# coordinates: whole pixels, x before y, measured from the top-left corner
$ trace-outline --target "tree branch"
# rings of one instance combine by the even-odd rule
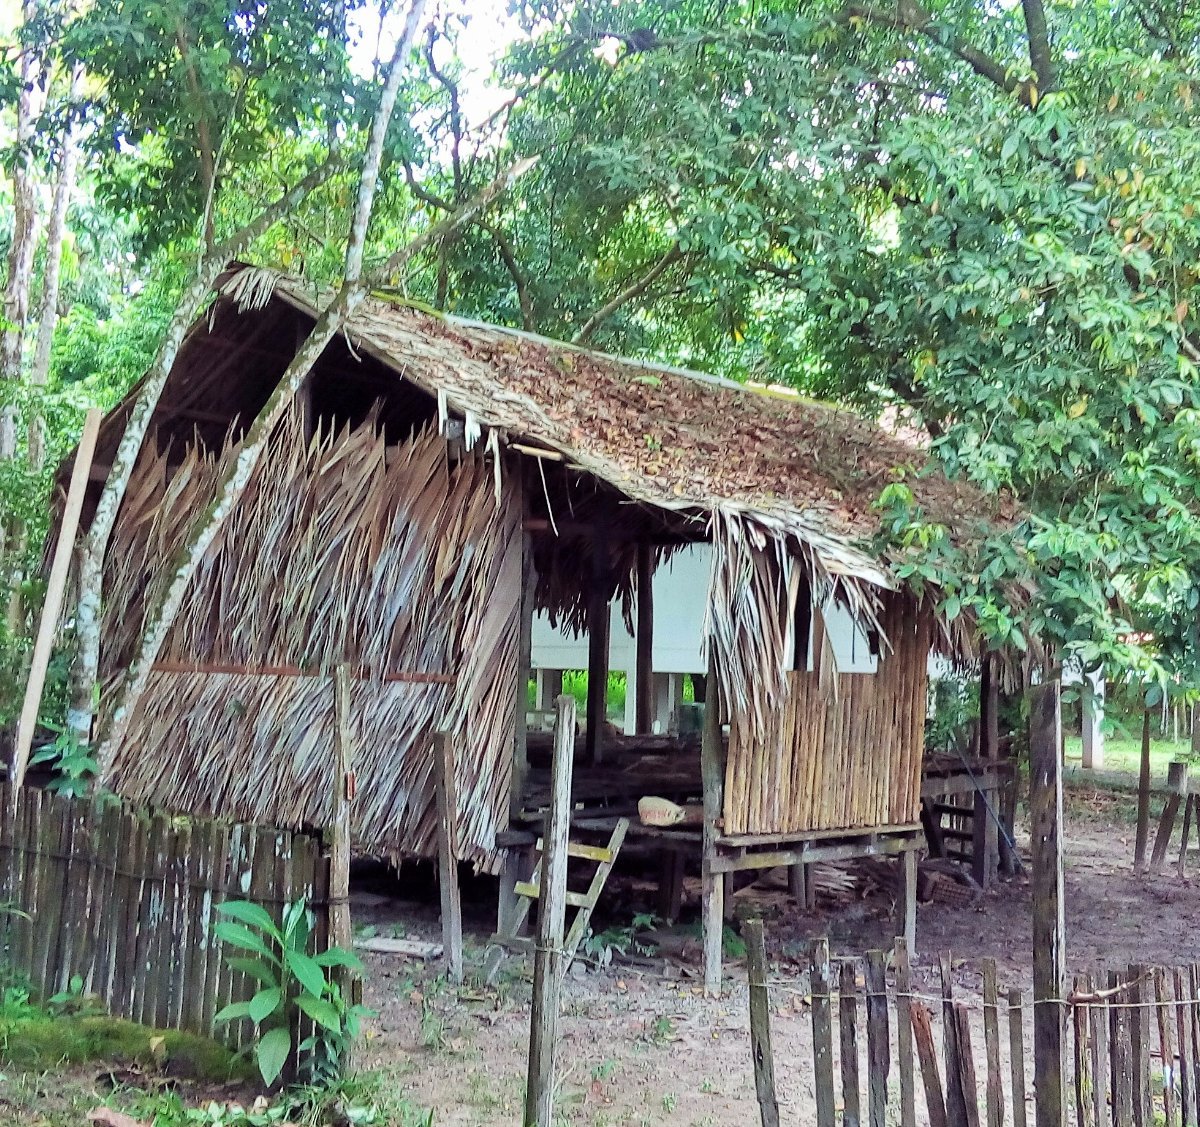
[[[628,286],[590,316],[572,340],[573,344],[579,345],[586,344],[600,325],[618,309],[642,295],[669,267],[684,257],[682,251],[676,243],[637,280]]]
[[[877,8],[868,3],[852,0],[843,11],[843,20],[855,18],[905,33],[916,34],[947,50],[969,66],[973,71],[1007,92],[1016,92],[1022,85],[1002,63],[973,46],[958,31],[938,26],[930,13],[912,0],[903,0],[892,10]]]
[[[521,311],[522,327],[527,331],[533,331],[535,321],[533,308],[528,287],[528,281],[521,269],[511,243],[503,232],[493,224],[479,221],[479,226],[490,235],[497,250],[514,283]]]
[[[1037,79],[1038,94],[1039,98],[1054,88],[1056,77],[1045,13],[1042,0],[1022,0],[1022,4],[1027,33],[1030,61]]]

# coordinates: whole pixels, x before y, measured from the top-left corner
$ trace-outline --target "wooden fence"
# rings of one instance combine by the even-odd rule
[[[0,964],[29,979],[35,993],[46,996],[65,990],[77,976],[85,992],[99,997],[113,1014],[157,1027],[213,1033],[213,1015],[226,1003],[251,997],[256,985],[242,973],[231,971],[213,931],[223,900],[248,900],[262,905],[278,921],[285,903],[305,897],[316,911],[318,944],[325,945],[330,864],[317,838],[273,828],[180,818],[135,808],[115,800],[93,802],[58,798],[33,788],[21,788],[14,806],[11,788],[0,783]],[[251,1034],[248,1023],[232,1023],[222,1035],[236,1045]]]
[[[1042,1003],[1061,1013],[1066,1059],[1054,1076],[1034,1076],[1032,1044],[1034,1002],[1019,989],[1001,989],[993,959],[982,962],[982,998],[956,989],[949,956],[940,960],[940,984],[914,988],[905,945],[899,940],[893,959],[876,950],[859,959],[831,961],[826,941],[815,945],[810,972],[813,1055],[811,1073],[817,1127],[917,1127],[1033,1127],[1035,1083],[1058,1084],[1063,1094],[1064,1122],[1072,1127],[1194,1127],[1200,1124],[1200,966],[1167,969],[1134,965],[1120,972],[1076,976],[1067,997]],[[770,1040],[770,989],[762,953],[761,922],[747,925],[752,1053],[763,1127],[781,1123]]]

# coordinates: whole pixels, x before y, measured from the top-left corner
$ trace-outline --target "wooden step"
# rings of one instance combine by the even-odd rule
[[[612,850],[606,847],[572,842],[568,842],[568,857],[577,859],[588,860],[603,864],[611,864],[614,859]],[[538,838],[535,847],[540,853],[544,849],[543,838]]]
[[[533,882],[520,882],[515,885],[514,891],[518,895],[523,896],[533,900],[540,899],[540,888],[538,884]],[[566,896],[566,902],[568,906],[579,908],[592,907],[586,894],[567,891]]]

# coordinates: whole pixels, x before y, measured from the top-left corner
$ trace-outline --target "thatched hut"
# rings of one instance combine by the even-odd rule
[[[606,748],[602,692],[609,600],[623,592],[647,640],[653,635],[650,600],[634,605],[657,563],[683,544],[710,543],[708,695],[728,725],[720,826],[710,827],[722,870],[787,856],[799,861],[869,849],[902,854],[916,847],[928,651],[969,652],[970,637],[896,580],[890,559],[870,547],[879,522],[871,503],[900,466],[927,514],[965,536],[986,509],[980,495],[937,474],[917,475],[925,455],[843,410],[698,374],[599,354],[526,334],[430,314],[376,294],[321,359],[199,572],[143,692],[128,705],[133,719],[101,763],[104,786],[164,808],[293,826],[326,826],[332,801],[333,666],[345,662],[355,670],[350,724],[358,784],[351,829],[358,849],[394,857],[434,855],[433,734],[447,726],[457,747],[459,841],[463,856],[494,872],[536,813],[537,771],[527,772],[528,625],[535,607],[592,635],[587,761],[600,766],[577,784],[609,811],[624,799],[612,758],[634,754],[625,742]],[[322,297],[301,282],[238,266],[223,279],[220,298],[190,333],[171,372],[116,527],[106,574],[99,729],[102,737],[171,560],[314,319]],[[835,603],[855,616],[879,656],[874,674],[839,673],[823,638],[821,609]],[[643,748],[643,754],[675,755],[680,800],[700,786],[697,755],[682,742]],[[105,419],[92,478],[103,481],[130,406],[128,400]]]

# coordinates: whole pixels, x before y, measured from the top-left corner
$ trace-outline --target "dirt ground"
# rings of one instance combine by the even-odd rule
[[[726,960],[726,993],[719,1001],[703,998],[698,984],[699,948],[694,926],[659,934],[665,948],[630,964],[619,956],[605,969],[572,974],[565,987],[560,1061],[562,1122],[597,1126],[665,1124],[722,1127],[758,1122],[749,1048],[745,966],[733,941]],[[496,990],[450,989],[435,966],[389,956],[371,956],[367,1000],[379,1013],[359,1061],[393,1072],[413,1103],[433,1109],[436,1127],[518,1123],[523,1094],[529,1026],[529,970],[511,961]],[[1132,872],[1133,833],[1127,796],[1075,785],[1068,800],[1066,902],[1070,971],[1114,969],[1133,961],[1174,965],[1200,959],[1200,883],[1178,879],[1173,862],[1161,878],[1136,878]],[[773,975],[773,1033],[783,1122],[796,1125],[814,1122],[811,1081],[811,1018],[802,968],[812,937],[828,933],[836,957],[889,945],[893,908],[888,890],[869,883],[867,888],[803,914],[780,887],[742,895],[765,908]],[[979,960],[996,957],[1002,986],[1031,986],[1031,936],[1028,880],[1017,878],[967,908],[922,904],[918,916],[917,988],[933,989],[939,951],[953,954],[956,982],[965,995],[979,991]],[[419,901],[360,896],[355,919],[379,934],[436,938],[436,912],[425,889]],[[468,892],[469,962],[481,959],[494,902],[492,887],[482,881]],[[620,903],[624,916],[611,914],[597,926],[607,928],[649,909],[649,883],[627,878],[605,897]]]

